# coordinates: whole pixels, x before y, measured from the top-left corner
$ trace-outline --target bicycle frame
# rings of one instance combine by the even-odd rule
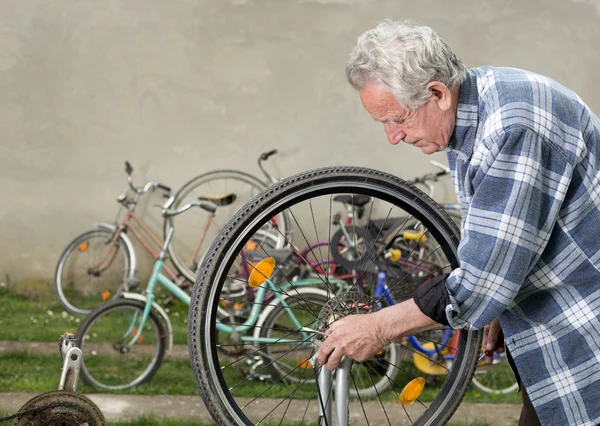
[[[234,326],[227,325],[217,322],[216,327],[218,331],[229,334],[238,333],[243,334],[250,330],[257,323],[267,292],[273,295],[284,308],[292,322],[301,333],[303,340],[308,341],[310,335],[301,330],[303,327],[285,301],[285,297],[294,286],[311,286],[322,282],[317,279],[306,279],[292,283],[286,283],[282,285],[277,285],[268,280],[256,290],[249,318],[242,324]],[[136,333],[129,342],[128,347],[134,345],[142,333],[143,328],[152,308],[155,298],[154,291],[158,283],[174,295],[178,299],[189,306],[191,298],[188,294],[161,272],[164,266],[165,260],[160,258],[155,261],[152,275],[149,280],[145,291],[147,299],[140,323],[137,325],[137,313],[133,318],[129,328],[125,334],[127,337],[137,327]],[[293,343],[298,341],[278,338],[264,338],[249,336],[241,336],[240,340],[244,342],[261,343]],[[331,280],[335,284],[346,283],[342,281]]]

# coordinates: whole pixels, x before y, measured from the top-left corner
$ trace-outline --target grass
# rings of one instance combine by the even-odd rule
[[[59,379],[60,359],[58,355],[48,355],[32,354],[24,352],[16,352],[0,354],[0,364],[4,373],[0,374],[0,389],[6,392],[42,392],[56,388]],[[128,389],[112,392],[119,394],[158,395],[162,394],[175,395],[197,395],[198,393],[189,361],[185,359],[172,359],[166,358],[154,378],[145,384]],[[240,386],[235,388],[232,392],[235,396],[253,397],[264,392],[264,397],[284,397],[290,394],[297,386],[290,384],[280,384],[271,388],[271,382],[247,381]],[[513,394],[497,396],[482,394],[470,389],[465,398],[469,402],[487,402],[520,403],[521,399],[520,394]],[[244,379],[245,373],[236,369],[229,368],[225,370],[227,383],[238,383]],[[307,385],[299,388],[294,394],[294,398],[310,398],[313,393],[313,386]],[[86,385],[80,380],[78,391],[85,393],[98,393],[107,391],[100,391]],[[430,401],[433,395],[424,392],[420,399],[424,401]],[[395,399],[394,395],[388,391],[383,399]],[[396,380],[401,383],[404,378],[400,377]]]
[[[19,294],[5,287],[0,287],[0,303],[4,311],[0,319],[0,340],[25,341],[57,341],[59,336],[66,332],[76,332],[82,317],[65,312],[56,299],[54,293],[40,292],[34,296],[30,295]],[[187,344],[187,317],[188,307],[181,302],[177,301],[167,310],[173,327],[175,344]],[[161,297],[159,292],[157,297]]]

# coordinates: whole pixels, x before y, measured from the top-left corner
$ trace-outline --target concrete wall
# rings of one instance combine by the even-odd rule
[[[470,66],[488,64],[521,67],[545,74],[576,90],[593,109],[600,112],[599,57],[600,26],[598,1],[526,0],[495,1],[401,0],[269,0],[3,0],[0,4],[0,192],[3,201],[0,210],[0,280],[8,273],[13,280],[29,277],[50,278],[59,254],[70,239],[97,221],[111,220],[116,212],[115,195],[125,189],[123,162],[127,158],[135,165],[137,180],[154,179],[177,187],[196,174],[216,168],[237,168],[256,173],[255,158],[259,152],[276,146],[281,154],[272,160],[271,169],[280,176],[329,164],[353,164],[379,168],[407,178],[432,169],[426,156],[406,146],[388,146],[381,128],[362,111],[357,97],[344,80],[343,67],[358,35],[385,17],[406,18],[434,27]],[[438,199],[453,200],[451,188],[440,185]],[[157,212],[149,207],[146,216],[158,224]],[[443,154],[432,158],[444,161]]]

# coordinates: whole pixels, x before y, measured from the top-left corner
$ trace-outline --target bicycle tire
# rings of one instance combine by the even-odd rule
[[[123,339],[124,332],[129,331],[125,328],[131,324],[130,318],[125,317],[120,323],[121,327],[115,325],[116,320],[109,320],[102,323],[102,327],[97,326],[98,320],[107,314],[120,309],[131,309],[138,313],[143,313],[147,303],[135,300],[120,299],[102,305],[97,308],[81,322],[76,335],[79,340],[78,347],[82,350],[83,354],[80,372],[82,380],[88,385],[97,389],[108,390],[116,390],[125,389],[139,385],[148,381],[155,375],[162,363],[168,343],[168,338],[163,321],[154,310],[150,310],[146,325],[151,325],[154,329],[154,342],[156,346],[149,364],[141,374],[126,383],[116,385],[103,382],[98,376],[104,374],[107,378],[112,373],[111,366],[107,360],[114,352],[118,356],[116,362],[122,365],[124,371],[130,372],[134,370],[131,366],[140,364],[139,359],[143,359],[144,348],[138,352],[140,356],[127,365],[124,359],[131,352],[123,352],[121,343],[113,340],[117,338]],[[143,331],[140,344],[149,339]],[[108,333],[116,331],[116,337],[112,338]],[[94,374],[89,370],[93,366]],[[135,346],[136,354],[139,347]],[[91,334],[91,329],[95,326],[94,330]]]
[[[265,189],[267,185],[256,177],[245,172],[234,170],[216,170],[197,176],[189,181],[180,188],[174,196],[170,208],[175,209],[182,206],[185,202],[196,201],[192,198],[186,199],[195,189],[201,186],[217,180],[235,180],[243,182],[256,190],[257,193]],[[190,266],[183,258],[183,254],[176,247],[181,244],[176,232],[173,239],[168,248],[169,255],[173,263],[180,273],[193,282],[196,280],[196,272],[195,263],[201,263],[203,253],[198,254],[201,256],[196,260],[193,260]],[[286,217],[282,217],[280,221],[282,222],[280,230],[285,234],[285,230],[289,228]],[[167,235],[171,227],[169,220],[165,220],[163,225],[164,235]],[[244,204],[248,199],[242,199]],[[229,216],[224,220],[229,220]],[[177,221],[176,217],[173,221]]]
[[[495,395],[503,395],[516,392],[519,387],[513,372],[507,360],[505,359],[500,361],[499,365],[493,366],[482,365],[483,372],[479,372],[476,370],[471,382],[472,387],[477,390],[486,394]]]
[[[400,362],[400,348],[393,344],[388,346],[382,355],[384,360],[375,359],[367,361],[368,366],[353,362],[353,375],[361,380],[361,384],[365,384],[362,378],[366,375],[361,370],[371,371],[383,368],[381,375],[374,384],[367,381],[364,387],[350,389],[350,398],[370,398],[386,391],[391,387],[390,381],[395,379],[400,369],[396,367]],[[287,335],[290,329],[288,325],[279,325],[279,329],[275,329],[275,325],[282,314],[286,313],[288,308],[293,309],[296,305],[311,304],[322,307],[330,300],[325,290],[307,288],[298,288],[298,293],[303,296],[298,298],[295,294],[285,298],[285,307],[281,304],[270,309],[263,321],[258,323],[256,328],[260,331],[260,338],[270,338],[272,331],[278,331]],[[287,374],[279,361],[270,362],[278,357],[271,350],[271,346],[266,346],[265,351],[261,352],[266,367],[276,379],[280,379]],[[289,375],[286,380],[297,383],[298,379]],[[304,364],[304,369],[310,368],[305,359],[300,359]]]
[[[91,287],[99,287],[97,292],[93,294],[95,299],[90,301],[92,306],[86,306],[73,300],[68,300],[65,290],[67,284],[66,279],[63,275],[67,268],[67,263],[83,246],[89,247],[90,242],[94,238],[101,238],[107,241],[111,241],[114,235],[113,231],[106,229],[96,229],[85,232],[71,241],[60,256],[54,276],[54,284],[56,293],[61,306],[67,311],[74,314],[87,315],[91,313],[92,309],[103,301],[101,293],[107,290],[111,293],[110,299],[116,299],[122,291],[125,280],[132,275],[131,264],[132,255],[129,251],[129,249],[123,238],[119,237],[116,242],[119,251],[123,257],[123,273],[122,277],[118,271],[113,274],[117,275],[106,278],[108,285],[99,286],[95,284]],[[81,275],[86,276],[91,280],[97,277],[90,273],[89,262],[88,263],[88,270],[83,272]],[[73,284],[73,288],[79,286],[78,284]],[[84,250],[89,253],[89,248]]]
[[[314,197],[335,193],[367,195],[400,205],[409,213],[418,216],[437,241],[443,243],[443,249],[454,269],[457,265],[458,229],[445,212],[423,192],[396,177],[375,170],[355,167],[329,167],[310,171],[293,176],[273,185],[247,203],[230,221],[223,229],[208,251],[198,272],[189,310],[188,341],[192,366],[197,386],[206,406],[218,425],[250,425],[255,424],[243,411],[247,404],[241,407],[229,387],[219,360],[214,338],[218,295],[229,268],[246,240],[270,217],[288,207]],[[458,337],[455,360],[439,392],[414,424],[419,425],[431,425],[444,424],[451,418],[468,389],[473,374],[482,336],[479,331],[462,330]]]

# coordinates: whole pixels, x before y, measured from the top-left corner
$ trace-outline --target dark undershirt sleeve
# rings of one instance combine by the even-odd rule
[[[440,324],[448,326],[449,324],[446,313],[446,307],[451,303],[448,292],[444,283],[449,274],[445,274],[438,277],[436,277],[430,282],[418,288],[413,297],[414,302],[422,312],[433,320]]]

